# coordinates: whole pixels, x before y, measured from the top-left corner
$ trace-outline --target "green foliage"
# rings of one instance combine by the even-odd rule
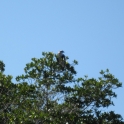
[[[4,70],[4,64],[0,66],[1,70],[0,77],[0,123],[5,124],[63,124],[67,124],[65,123],[72,124],[124,124],[122,117],[118,114],[116,114],[112,111],[106,112],[101,111],[101,107],[103,109],[110,106],[110,105],[114,105],[112,98],[117,97],[116,93],[114,92],[116,88],[122,87],[122,85],[117,78],[108,71],[110,70],[102,71],[100,72],[101,76],[97,79],[92,78],[88,80],[88,76],[76,78],[77,71],[76,73],[74,66],[78,64],[78,63],[75,59],[72,64],[67,62],[68,58],[67,56],[66,59],[65,68],[56,62],[56,54],[49,52],[42,52],[42,58],[32,58],[31,62],[27,64],[25,68],[24,67],[25,74],[16,77],[17,83],[16,84],[12,83],[12,76],[7,76],[2,73]]]
[[[5,70],[5,65],[2,60],[1,62],[0,60],[0,72],[4,72]]]

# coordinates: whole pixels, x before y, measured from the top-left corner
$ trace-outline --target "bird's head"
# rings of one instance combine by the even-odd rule
[[[62,50],[58,52],[63,53],[65,52]]]

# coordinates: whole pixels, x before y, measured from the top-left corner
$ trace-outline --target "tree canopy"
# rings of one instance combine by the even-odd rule
[[[120,114],[117,114],[113,111],[106,112],[101,110],[103,110],[108,107],[114,104],[111,98],[118,97],[114,89],[122,87],[122,83],[112,74],[110,73],[108,69],[104,71],[100,71],[101,76],[97,79],[93,78],[88,78],[87,76],[79,77],[77,76],[77,72],[74,67],[79,63],[75,60],[71,63],[67,62],[69,58],[66,55],[66,62],[64,67],[57,63],[56,58],[56,54],[49,52],[42,52],[42,58],[32,58],[30,63],[27,63],[24,69],[24,74],[16,77],[16,83],[12,82],[12,75],[4,75],[5,65],[1,60],[0,63],[0,71],[1,69],[0,76],[0,123],[3,124],[124,124],[123,119]]]

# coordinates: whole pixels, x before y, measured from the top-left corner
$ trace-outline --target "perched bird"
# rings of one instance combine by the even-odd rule
[[[63,66],[65,65],[65,58],[64,51],[62,50],[58,52],[57,57],[57,62]]]

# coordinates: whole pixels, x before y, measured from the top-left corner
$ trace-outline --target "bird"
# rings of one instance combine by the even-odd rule
[[[62,51],[61,49],[58,53],[56,59],[57,57],[57,63],[58,63],[63,66],[64,66],[65,62],[65,57],[63,49]]]

